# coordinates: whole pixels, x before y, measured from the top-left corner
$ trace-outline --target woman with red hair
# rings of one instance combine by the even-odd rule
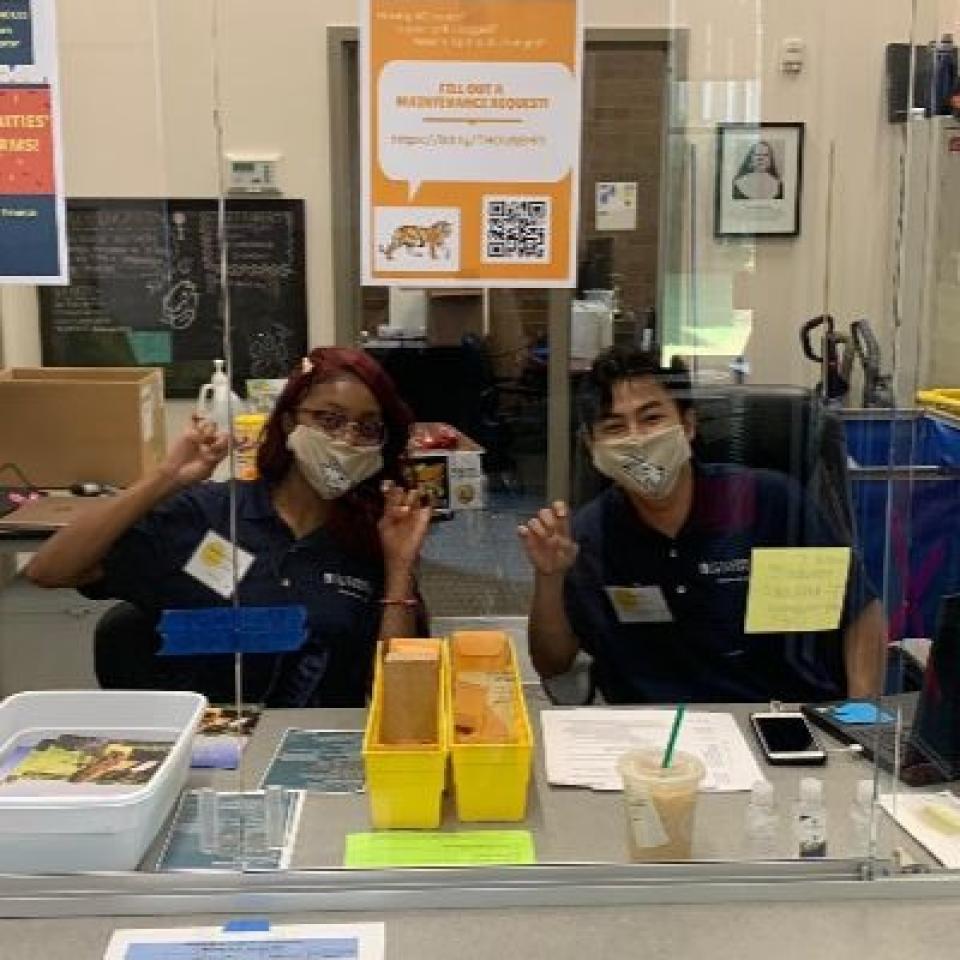
[[[307,609],[307,640],[294,653],[246,655],[243,698],[276,706],[362,706],[369,688],[376,639],[418,634],[425,622],[415,583],[415,570],[431,511],[401,485],[401,465],[413,418],[384,371],[363,351],[333,347],[314,349],[288,380],[266,425],[258,455],[259,480],[231,484],[205,483],[228,451],[228,437],[198,417],[171,448],[163,464],[117,496],[108,499],[47,541],[25,570],[28,577],[42,587],[75,587],[91,599],[116,598],[127,603],[108,612],[97,631],[97,672],[101,685],[110,687],[197,690],[217,702],[233,698],[233,668],[231,656],[158,657],[155,627],[162,610],[228,605],[234,601],[195,561],[211,533],[239,547],[237,599],[241,606],[301,605]]]

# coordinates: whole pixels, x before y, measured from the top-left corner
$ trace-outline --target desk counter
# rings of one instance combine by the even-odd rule
[[[539,863],[590,863],[623,864],[628,862],[625,818],[621,794],[549,786],[545,773],[538,717],[550,706],[538,689],[526,688],[536,742],[534,772],[526,821],[512,826],[532,831]],[[746,719],[753,708],[747,705],[711,705],[710,709],[733,712],[766,777],[774,784],[780,812],[780,840],[775,856],[788,860],[797,857],[797,842],[793,834],[794,810],[800,776],[817,775],[824,779],[828,821],[828,852],[831,858],[864,858],[867,851],[857,848],[848,811],[859,779],[872,776],[873,765],[842,749],[832,754],[823,768],[769,766],[761,758]],[[309,793],[306,797],[291,865],[293,869],[331,868],[342,865],[346,833],[371,830],[366,795],[333,795]],[[276,710],[265,713],[246,752],[239,772],[193,773],[193,785],[209,785],[224,789],[256,789],[284,731],[291,727],[322,729],[363,729],[365,714],[363,710]],[[748,795],[744,793],[700,795],[692,853],[697,860],[743,861],[751,859],[743,828]],[[928,854],[888,818],[880,818],[879,855],[887,858],[895,847],[904,850],[910,858],[925,864],[933,863]],[[444,799],[444,831],[499,826],[461,824],[455,817],[451,795]],[[158,849],[157,843],[144,865],[148,870]],[[884,774],[884,789],[890,782]]]
[[[385,960],[503,960],[508,957],[523,960],[586,960],[590,958],[645,957],[654,960],[811,960],[910,960],[954,960],[960,935],[960,920],[955,900],[924,901],[767,903],[664,905],[649,907],[512,908],[492,910],[460,910],[376,911],[369,913],[297,913],[272,918],[276,924],[385,921]],[[4,960],[101,960],[112,931],[119,928],[218,926],[226,919],[223,915],[166,917],[99,917],[56,920],[0,921],[0,949]]]
[[[0,921],[0,958],[9,960],[99,960],[114,928],[218,925],[237,913],[270,914],[274,923],[385,920],[388,960],[414,956],[426,960],[454,955],[463,960],[511,956],[565,960],[634,954],[642,943],[644,956],[749,960],[862,956],[871,960],[953,957],[960,928],[960,881],[935,877],[861,879],[853,866],[835,865],[778,883],[751,866],[690,865],[693,881],[670,886],[668,873],[647,880],[644,890],[631,889],[620,795],[549,787],[539,750],[526,827],[533,832],[540,862],[608,863],[609,867],[532,868],[462,871],[325,872],[311,888],[310,870],[340,865],[345,832],[369,829],[365,796],[309,795],[302,816],[289,887],[279,875],[116,875],[0,881],[0,907],[5,915],[46,918]],[[363,710],[296,710],[265,713],[238,772],[194,773],[191,785],[236,789],[254,788],[286,728],[358,729],[363,723]],[[743,859],[744,794],[702,796],[693,851],[698,858]],[[870,774],[870,765],[848,754],[832,754],[824,774],[833,857],[860,854],[851,847],[847,810],[856,780]],[[793,853],[791,805],[800,771],[766,767],[782,806],[783,855]],[[891,822],[883,821],[881,854],[896,846],[927,863],[923,852]],[[531,693],[531,711],[536,726],[546,702]],[[733,711],[743,727],[750,708],[716,706]],[[458,829],[448,801],[444,829]],[[702,882],[711,871],[720,883]],[[159,837],[144,867],[159,850]]]

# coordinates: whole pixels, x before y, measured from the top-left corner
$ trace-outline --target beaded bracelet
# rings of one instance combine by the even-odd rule
[[[419,605],[419,600],[415,598],[406,598],[394,599],[384,598],[380,601],[382,605],[388,606],[392,605],[410,607],[414,607]]]

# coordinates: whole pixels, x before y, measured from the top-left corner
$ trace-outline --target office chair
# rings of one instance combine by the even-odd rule
[[[157,655],[162,641],[156,629],[157,619],[124,600],[113,605],[101,616],[94,629],[94,671],[101,689],[188,690],[204,694],[211,703],[230,703],[235,699],[233,655],[190,657]],[[263,698],[263,690],[257,688],[245,674],[244,702],[257,702]]]
[[[466,411],[464,431],[486,449],[484,468],[488,476],[499,479],[503,486],[513,488],[519,486],[515,453],[518,440],[531,431],[542,438],[545,415],[546,391],[517,378],[497,376],[487,342],[474,334],[467,334],[461,342],[461,387],[472,400]],[[542,421],[532,428],[528,421],[542,411]],[[538,406],[538,401],[544,402],[543,411]]]
[[[94,673],[102,689],[162,689],[162,676],[144,666],[157,654],[161,641],[156,629],[156,620],[128,602],[117,602],[101,616],[94,629]]]
[[[704,462],[724,462],[774,470],[791,477],[821,512],[838,538],[851,542],[854,533],[846,447],[842,422],[834,411],[824,405],[813,391],[800,386],[737,386],[694,390],[694,402],[697,418],[697,435],[693,445],[695,455]]]

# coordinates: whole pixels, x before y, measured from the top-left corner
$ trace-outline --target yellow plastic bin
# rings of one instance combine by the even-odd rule
[[[960,418],[960,388],[941,388],[917,391],[917,401],[920,405],[955,417]]]
[[[526,815],[533,750],[533,739],[514,648],[510,641],[510,656],[513,681],[515,715],[518,729],[518,740],[513,743],[456,743],[452,705],[447,711],[447,735],[450,745],[457,816],[462,822],[514,822],[523,820]],[[448,704],[452,698],[452,691],[447,691]]]
[[[379,742],[380,716],[382,705],[382,662],[384,647],[382,641],[378,646],[375,668],[373,695],[367,721],[362,749],[372,825],[379,829],[402,828],[434,829],[440,825],[442,813],[441,806],[445,783],[448,749],[446,712],[449,667],[446,644],[441,644],[440,687],[438,702],[438,744],[417,747],[383,744]]]

